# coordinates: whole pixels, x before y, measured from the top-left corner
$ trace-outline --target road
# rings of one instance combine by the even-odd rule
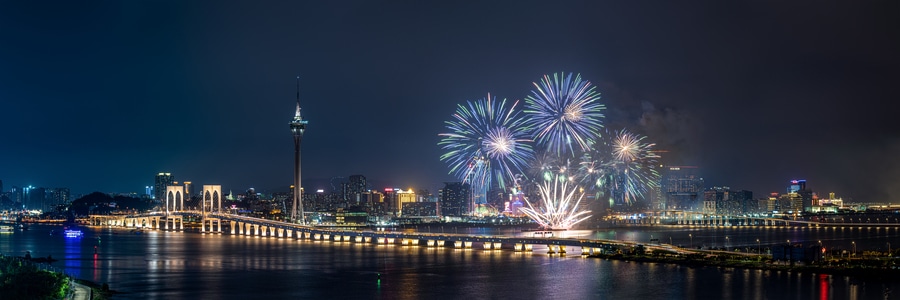
[[[74,292],[71,298],[73,300],[91,300],[91,288],[82,284],[72,281]]]

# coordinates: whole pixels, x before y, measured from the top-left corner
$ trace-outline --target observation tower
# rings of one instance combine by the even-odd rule
[[[295,152],[294,157],[294,164],[293,203],[291,213],[291,222],[297,223],[298,219],[300,224],[305,224],[302,199],[301,176],[301,162],[300,158],[301,146],[301,141],[308,121],[304,120],[301,115],[301,109],[299,99],[299,76],[297,77],[296,111],[293,120],[289,123],[294,139]],[[299,219],[297,218],[298,212],[299,208]]]

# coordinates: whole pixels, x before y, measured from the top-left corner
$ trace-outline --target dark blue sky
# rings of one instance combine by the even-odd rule
[[[707,184],[752,190],[757,195],[786,189],[789,179],[806,178],[811,189],[861,201],[898,200],[900,138],[894,118],[900,77],[900,5],[894,1],[823,2],[819,1],[600,2],[430,1],[0,1],[0,178],[5,184],[71,188],[75,192],[141,192],[157,172],[166,171],[195,184],[222,184],[225,190],[285,190],[292,180],[292,140],[288,127],[294,108],[295,76],[300,73],[303,114],[310,122],[303,146],[304,179],[364,174],[377,185],[437,189],[452,178],[439,158],[438,136],[458,103],[483,97],[489,92],[501,98],[523,99],[543,74],[574,71],[596,84],[608,109],[606,123],[645,134],[668,152],[668,162],[699,166]]]

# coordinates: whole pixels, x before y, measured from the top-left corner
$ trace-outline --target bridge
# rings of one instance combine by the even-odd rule
[[[368,243],[375,244],[438,247],[447,247],[461,249],[482,248],[486,250],[497,250],[506,249],[522,252],[533,251],[535,245],[547,247],[549,254],[564,254],[568,252],[578,252],[582,255],[605,254],[637,247],[640,243],[624,241],[579,239],[555,237],[552,231],[537,231],[530,237],[492,236],[440,233],[403,232],[364,230],[351,230],[314,227],[285,222],[217,212],[189,211],[172,211],[133,215],[92,215],[88,218],[91,225],[153,230],[184,230],[185,219],[200,219],[200,232],[249,236],[301,239],[345,243]],[[651,244],[644,247],[652,248]]]
[[[614,224],[633,225],[675,225],[698,226],[801,226],[808,227],[831,226],[895,226],[900,227],[900,216],[878,218],[851,216],[838,218],[831,215],[825,215],[829,220],[818,221],[792,218],[782,218],[758,216],[741,216],[677,210],[665,210],[663,211],[651,211],[638,213],[615,215],[607,218]]]

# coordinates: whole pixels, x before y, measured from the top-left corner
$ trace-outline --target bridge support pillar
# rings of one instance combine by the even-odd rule
[[[454,248],[462,248],[463,246],[463,242],[461,241],[454,241]]]
[[[363,238],[363,239],[365,243],[371,243],[372,237],[367,237],[369,236]]]
[[[589,255],[590,253],[590,247],[586,247],[582,246],[581,249],[581,255],[584,256]]]
[[[516,252],[520,252],[524,250],[524,245],[521,243],[515,243],[514,246],[514,251]]]
[[[492,248],[492,243],[487,241],[483,243],[483,248],[486,250],[491,250]]]
[[[434,247],[435,245],[435,240],[426,240],[426,246],[429,247]]]
[[[319,233],[315,234],[314,233],[313,239],[316,240],[320,240],[321,238],[321,234],[317,234]]]
[[[388,240],[384,237],[377,237],[376,239],[376,243],[379,244],[386,244],[386,240]]]
[[[464,247],[467,248],[472,248],[473,242],[469,241],[465,241],[464,243]]]
[[[502,243],[500,242],[493,242],[492,244],[492,248],[495,250],[500,250],[502,247]]]
[[[391,237],[388,237],[387,240],[387,244],[394,244],[395,242],[395,238]]]

